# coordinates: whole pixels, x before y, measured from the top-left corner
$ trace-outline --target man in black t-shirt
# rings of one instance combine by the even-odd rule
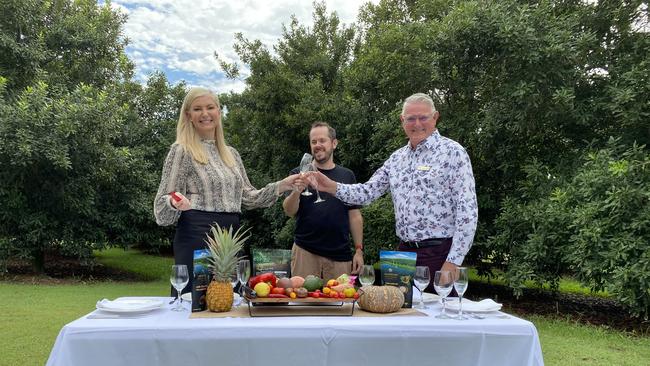
[[[299,185],[284,200],[283,207],[286,214],[291,217],[296,217],[296,226],[292,251],[291,274],[305,277],[312,274],[327,280],[336,278],[342,274],[356,274],[363,265],[363,220],[359,206],[349,206],[328,193],[319,192],[323,202],[316,203],[317,195],[313,186],[308,189],[314,193],[310,196],[300,195],[306,187]],[[333,153],[338,143],[335,130],[325,122],[317,122],[312,125],[310,132],[310,140],[311,152],[314,158],[313,164],[322,173],[334,181],[349,184],[356,183],[356,178],[352,171],[333,162]],[[355,252],[352,256],[350,245],[350,233],[354,242]],[[292,174],[299,173],[299,167],[292,170]]]

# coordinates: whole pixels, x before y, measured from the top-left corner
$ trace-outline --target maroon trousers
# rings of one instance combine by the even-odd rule
[[[399,251],[414,252],[418,253],[417,254],[416,266],[428,266],[430,271],[431,280],[430,283],[425,290],[425,292],[435,293],[433,285],[435,272],[440,270],[446,260],[452,244],[452,239],[450,238],[444,240],[441,244],[422,248],[412,248],[401,242],[398,249]]]

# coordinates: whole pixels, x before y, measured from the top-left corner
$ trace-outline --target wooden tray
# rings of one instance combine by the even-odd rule
[[[263,315],[261,311],[254,312],[253,309],[259,306],[268,305],[275,305],[285,307],[299,307],[303,309],[310,307],[315,311],[307,313],[303,311],[299,314],[295,314],[295,316],[342,316],[340,315],[353,316],[356,300],[353,298],[346,298],[342,299],[338,298],[311,298],[313,297],[290,299],[292,298],[254,298],[244,297],[248,304],[249,315],[252,317],[265,316],[280,316],[278,315]],[[337,314],[335,314],[319,312],[319,307],[333,309],[331,308],[339,307],[343,310]],[[349,315],[347,312],[342,306],[346,304],[351,304]]]

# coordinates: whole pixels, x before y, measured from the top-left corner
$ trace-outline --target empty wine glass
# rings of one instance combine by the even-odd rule
[[[319,193],[318,186],[318,184],[315,178],[311,177],[309,179],[312,184],[313,184],[317,195],[317,199],[313,202],[316,203],[324,202]],[[312,166],[313,171],[316,171],[316,168]]]
[[[241,260],[238,262],[237,269],[237,275],[240,285],[240,294],[243,298],[243,286],[247,286],[246,285],[250,277],[251,268],[250,261],[248,260]]]
[[[359,279],[360,283],[364,286],[368,286],[374,284],[375,280],[375,276],[374,267],[371,265],[364,265],[360,272]]]
[[[180,301],[181,297],[181,293],[184,288],[188,284],[189,280],[188,270],[186,265],[172,265],[172,268],[170,276],[170,281],[173,287],[176,289],[177,293],[176,305],[170,310],[175,311],[183,311],[185,310]]]
[[[457,293],[459,298],[459,312],[457,318],[459,320],[465,320],[469,318],[467,316],[463,315],[462,310],[462,299],[465,292],[468,286],[468,273],[466,267],[457,267],[456,274],[453,286]]]
[[[446,298],[449,294],[453,288],[453,284],[452,273],[448,271],[436,271],[434,277],[434,282],[433,286],[436,291],[441,298],[443,307],[442,312],[436,316],[436,318],[443,319],[450,319],[451,317],[446,314]]]
[[[423,309],[428,308],[424,305],[423,296],[423,292],[429,284],[431,279],[430,274],[429,268],[426,266],[416,266],[415,274],[413,280],[414,278],[414,283],[416,287],[420,293],[420,303],[418,308]]]
[[[312,169],[312,162],[313,158],[311,154],[307,153],[305,153],[302,158],[300,164],[299,168],[300,170],[301,176]],[[312,194],[313,193],[309,192],[308,187],[305,187],[305,189],[301,194],[304,196],[311,196]]]

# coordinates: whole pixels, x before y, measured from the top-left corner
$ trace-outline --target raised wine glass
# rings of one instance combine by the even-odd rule
[[[448,271],[436,271],[434,277],[434,288],[442,300],[443,308],[441,313],[435,316],[436,318],[443,319],[450,319],[451,317],[446,314],[446,298],[449,294],[453,288],[453,284],[452,273]]]
[[[315,178],[311,176],[309,178],[310,183],[313,185],[317,195],[317,199],[313,202],[316,203],[324,202],[319,193],[318,186],[318,184]],[[312,163],[311,170],[312,171],[317,171],[317,169]]]
[[[185,311],[185,309],[182,305],[180,300],[181,298],[181,291],[185,288],[189,281],[188,269],[186,265],[172,265],[172,268],[170,276],[170,281],[173,287],[176,289],[177,293],[176,305],[170,310],[175,311]]]
[[[301,176],[312,169],[312,163],[313,157],[310,153],[305,153],[302,158],[300,164],[299,168],[300,170]],[[311,196],[312,194],[313,193],[309,192],[308,187],[305,187],[305,189],[301,194],[304,196]]]
[[[453,285],[453,286],[457,293],[459,298],[459,312],[457,318],[459,320],[465,320],[469,318],[462,313],[462,299],[465,292],[468,286],[468,272],[466,267],[458,267],[456,271],[455,279]]]
[[[414,283],[420,293],[420,303],[418,308],[423,309],[427,309],[424,303],[423,298],[423,292],[429,284],[431,279],[430,274],[429,267],[425,266],[416,266],[414,277]]]

